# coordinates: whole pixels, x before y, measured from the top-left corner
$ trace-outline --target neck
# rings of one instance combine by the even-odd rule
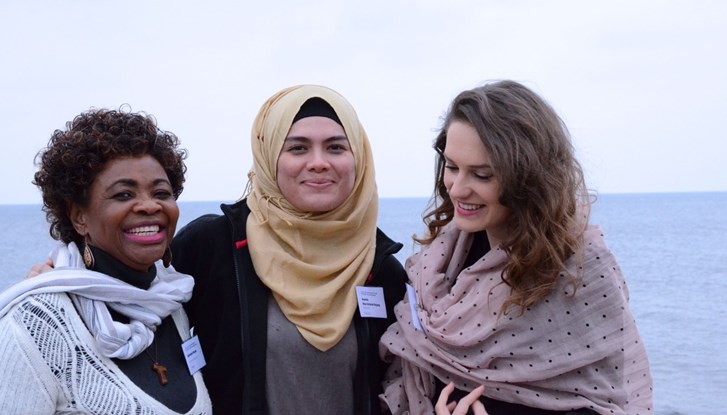
[[[135,270],[127,266],[120,261],[104,251],[91,245],[90,247],[95,259],[94,263],[93,270],[110,276],[141,289],[148,289],[156,276],[156,267],[152,266],[146,271],[141,271]]]

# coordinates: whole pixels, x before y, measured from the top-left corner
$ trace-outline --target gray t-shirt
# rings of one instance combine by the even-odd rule
[[[286,415],[294,413],[298,415],[349,414],[353,413],[353,382],[357,358],[357,342],[355,330],[352,323],[343,338],[333,347],[325,352],[318,350],[306,341],[295,326],[284,315],[271,294],[268,305],[268,322],[266,368],[266,395],[270,415]]]

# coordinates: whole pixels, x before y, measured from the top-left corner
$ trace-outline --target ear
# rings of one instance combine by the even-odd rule
[[[85,237],[87,235],[86,210],[73,202],[70,207],[69,212],[70,219],[75,229],[78,234]]]

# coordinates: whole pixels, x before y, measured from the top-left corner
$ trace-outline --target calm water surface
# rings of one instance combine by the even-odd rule
[[[689,193],[685,194],[651,194],[601,195],[594,207],[591,222],[602,225],[608,244],[618,259],[630,289],[631,305],[649,354],[655,385],[655,414],[660,415],[723,415],[724,398],[727,394],[727,300],[727,210],[727,193]],[[0,291],[27,273],[31,264],[43,261],[53,245],[40,205],[0,205],[0,234],[3,238],[0,248],[0,263],[4,272],[0,277]],[[389,236],[405,245],[397,257],[403,262],[416,248],[409,237],[424,230],[420,217],[428,200],[420,198],[386,198],[381,200],[379,225]],[[219,212],[217,202],[181,202],[180,227],[201,214]]]

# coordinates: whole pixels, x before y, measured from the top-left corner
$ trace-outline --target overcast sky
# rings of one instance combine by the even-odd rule
[[[472,0],[261,1],[43,0],[3,0],[0,4],[0,135],[4,149],[0,152],[0,203],[40,203],[39,191],[31,184],[35,153],[45,145],[52,132],[89,107],[118,107],[122,104],[155,115],[161,128],[176,133],[189,152],[187,182],[181,200],[231,201],[242,195],[251,163],[250,126],[259,107],[272,93],[293,84],[314,83],[329,86],[346,96],[356,109],[372,141],[380,197],[419,197],[431,195],[433,163],[431,143],[442,114],[455,94],[491,79],[514,79],[534,88],[553,105],[568,125],[591,188],[601,193],[727,191],[727,3],[719,0],[498,1]]]

